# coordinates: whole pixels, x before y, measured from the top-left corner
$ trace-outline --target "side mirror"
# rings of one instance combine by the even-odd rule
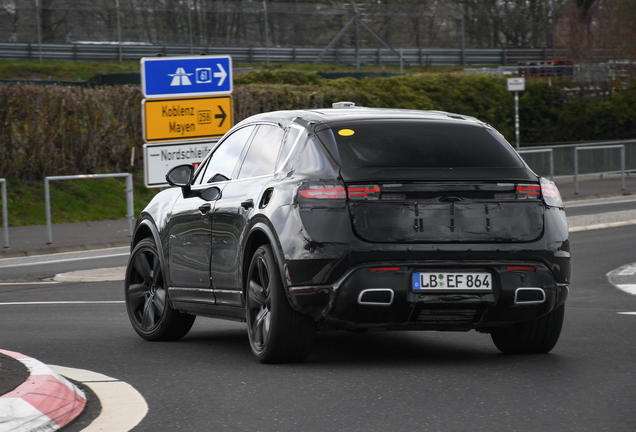
[[[217,173],[212,178],[208,180],[208,183],[213,183],[227,181],[230,179],[223,174]]]
[[[194,168],[191,164],[187,164],[174,167],[166,174],[166,181],[172,186],[178,186],[184,188],[190,186],[194,172]]]

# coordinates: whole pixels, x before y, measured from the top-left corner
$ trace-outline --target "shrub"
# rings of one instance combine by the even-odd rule
[[[0,86],[0,176],[28,180],[40,180],[43,176],[136,171],[143,167],[141,108],[142,95],[139,88],[134,86],[90,88],[14,84]],[[513,95],[506,90],[504,78],[486,75],[444,74],[417,74],[386,78],[326,80],[313,73],[277,71],[264,71],[238,75],[233,95],[235,123],[257,113],[283,109],[329,108],[334,101],[351,101],[363,106],[447,111],[476,117],[492,125],[503,133],[510,141],[514,141],[514,112]],[[523,144],[548,142],[635,138],[636,132],[636,81],[628,86],[589,90],[577,88],[576,84],[564,79],[550,80],[536,79],[527,81],[527,88],[520,99],[521,139]]]

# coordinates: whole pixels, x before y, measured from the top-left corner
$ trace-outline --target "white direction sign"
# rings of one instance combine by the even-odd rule
[[[206,156],[215,146],[219,139],[213,139],[203,142],[188,142],[152,143],[144,144],[144,161],[145,183],[146,187],[162,187],[169,186],[165,178],[168,171],[175,166],[186,164],[192,164],[196,169]]]
[[[230,56],[190,56],[186,57],[154,57],[141,59],[141,82],[143,95],[147,98],[163,98],[197,96],[227,95],[232,93],[232,62]]]
[[[507,81],[507,89],[512,92],[525,91],[525,78],[521,77],[523,78],[508,78]]]

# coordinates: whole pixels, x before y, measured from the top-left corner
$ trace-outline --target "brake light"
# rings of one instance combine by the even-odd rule
[[[391,271],[399,271],[400,269],[400,267],[377,267],[373,268],[369,268],[368,271],[372,272]]]
[[[308,188],[300,190],[298,193],[302,196],[306,198],[321,199],[346,199],[345,191],[344,187],[340,187],[329,185],[309,185]]]
[[[544,178],[540,178],[541,188],[541,193],[544,201],[548,206],[559,207],[563,207],[563,203],[562,198],[559,191],[554,182]]]
[[[523,184],[519,184],[516,188],[516,199],[540,199],[540,191],[541,189],[539,185]]]
[[[376,185],[363,185],[361,186],[357,185],[355,186],[349,186],[347,189],[349,199],[354,200],[378,200],[380,197],[380,187]]]
[[[535,271],[536,269],[535,267],[531,266],[508,266],[507,269],[509,271]]]

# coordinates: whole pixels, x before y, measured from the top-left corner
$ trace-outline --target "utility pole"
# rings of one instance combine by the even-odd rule
[[[266,65],[269,65],[269,48],[268,27],[268,19],[267,4],[265,0],[263,2],[264,13],[265,27],[265,36],[266,58]]]
[[[119,60],[121,63],[123,59],[122,52],[122,40],[121,33],[120,12],[120,7],[119,0],[116,1],[117,13],[117,17],[118,37],[119,44],[118,49],[119,56]]]
[[[193,39],[192,18],[192,13],[191,0],[188,0],[187,7],[188,5],[188,10],[189,30],[189,36],[190,40],[191,54],[194,54],[193,45]]]
[[[356,3],[352,3],[353,9],[354,7],[355,19],[355,44],[356,66],[356,70],[360,70],[360,61],[359,50],[360,46],[359,39],[359,22],[360,20],[358,10],[355,4]]]
[[[519,150],[520,148],[520,133],[519,129],[520,125],[519,114],[519,91],[525,91],[525,78],[507,78],[507,87],[508,91],[514,92],[515,110],[515,129],[516,149]]]
[[[36,12],[37,31],[38,35],[39,55],[39,62],[42,63],[42,45],[41,32],[40,13],[40,9],[38,0],[35,0]]]

